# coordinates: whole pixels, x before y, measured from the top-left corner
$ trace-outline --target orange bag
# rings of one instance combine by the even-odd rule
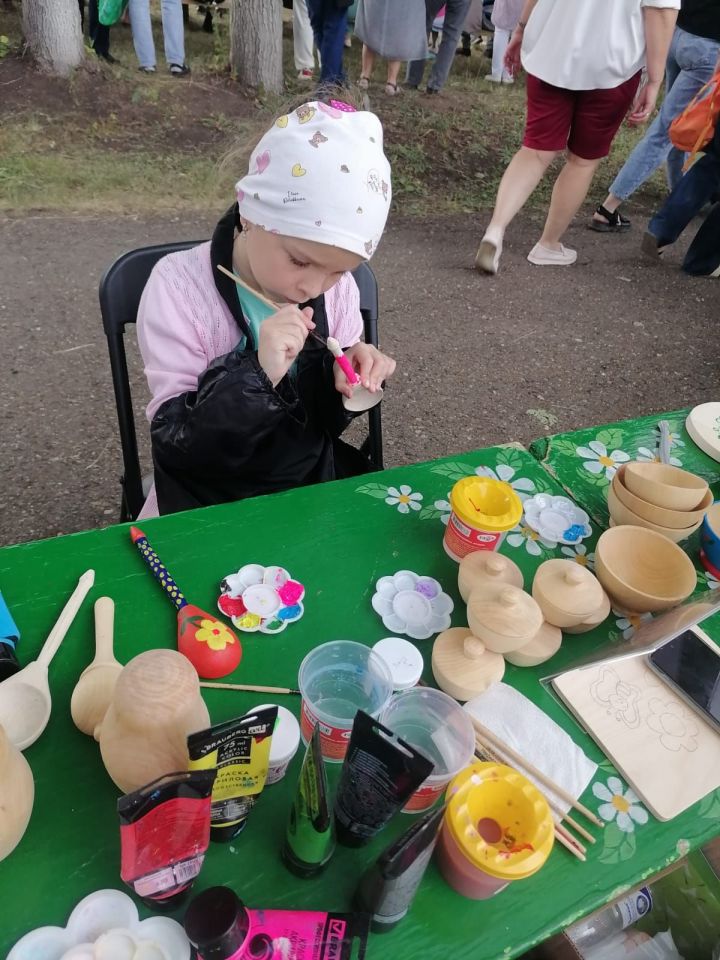
[[[695,155],[709,143],[713,136],[720,113],[720,70],[703,86],[684,110],[672,122],[669,129],[670,140],[676,148],[689,154],[685,169],[690,165]]]

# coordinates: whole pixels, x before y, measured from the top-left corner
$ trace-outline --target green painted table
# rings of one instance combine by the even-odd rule
[[[530,454],[513,448],[493,448],[450,459],[400,468],[375,475],[159,519],[142,524],[150,540],[192,601],[211,611],[221,577],[245,563],[281,564],[306,585],[305,617],[278,636],[247,635],[244,640],[244,656],[235,680],[294,686],[301,657],[319,643],[340,637],[372,644],[386,633],[369,604],[377,578],[404,568],[437,577],[457,601],[456,566],[440,547],[449,492],[455,478],[487,468],[524,493],[560,487]],[[64,924],[75,902],[91,891],[105,886],[120,888],[118,827],[115,809],[118,792],[103,770],[97,744],[74,729],[69,712],[70,694],[78,676],[93,654],[92,600],[108,594],[116,601],[116,654],[123,663],[145,648],[174,645],[176,616],[129,540],[127,525],[0,549],[0,585],[23,635],[19,650],[24,663],[34,657],[81,573],[90,566],[96,570],[96,583],[49,670],[54,704],[51,722],[40,740],[25,752],[37,779],[35,807],[27,833],[15,851],[0,866],[0,956],[21,935],[39,924]],[[559,847],[540,873],[486,902],[467,901],[448,888],[432,863],[409,916],[392,934],[371,938],[368,957],[437,960],[450,956],[486,960],[516,956],[707,841],[717,829],[720,797],[711,796],[676,821],[663,824],[647,818],[641,804],[633,802],[620,830],[610,798],[625,792],[613,767],[538,682],[548,668],[509,668],[505,678],[554,717],[601,766],[583,801],[613,816],[583,865]],[[360,850],[340,849],[322,876],[304,882],[284,871],[277,854],[300,761],[298,754],[284,780],[266,789],[243,835],[229,845],[212,845],[194,891],[213,884],[230,884],[250,907],[347,909],[360,872],[411,820],[401,814],[371,846]],[[551,555],[568,555],[586,563],[593,549],[553,548],[522,527],[508,535],[502,549],[522,566],[528,587],[537,564]],[[257,695],[205,690],[212,719],[217,722],[242,713],[259,701]],[[552,665],[564,666],[608,636],[604,627],[582,637],[568,638]],[[430,680],[430,640],[417,643],[426,659],[425,678]],[[464,611],[458,601],[452,624],[464,625]]]

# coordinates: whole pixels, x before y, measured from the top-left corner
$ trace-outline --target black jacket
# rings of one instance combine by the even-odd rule
[[[232,270],[232,250],[238,210],[234,205],[217,225],[210,245],[215,284],[246,338],[246,347],[217,358],[199,378],[197,390],[169,399],[159,408],[150,425],[157,499],[161,514],[230,501],[366,472],[374,466],[358,451],[338,438],[351,419],[334,387],[333,356],[320,344],[309,336],[293,370],[275,388],[259,365],[252,333],[242,313],[233,281],[217,270],[218,263]],[[317,332],[326,338],[328,333],[323,296],[302,305],[312,307]]]

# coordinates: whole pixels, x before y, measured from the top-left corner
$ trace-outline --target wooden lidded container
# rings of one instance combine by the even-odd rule
[[[439,634],[433,646],[432,655],[432,670],[436,681],[441,690],[459,701],[466,701],[483,692],[493,683],[501,680],[505,670],[505,661],[503,656],[488,649],[482,641],[473,636],[469,628],[458,627],[449,629]]]
[[[31,816],[34,799],[34,781],[31,769],[23,754],[9,740],[2,726],[0,726],[0,862],[11,853],[23,837]]]
[[[602,586],[592,573],[573,560],[552,559],[541,564],[536,573],[532,588],[532,595],[539,605],[547,622],[561,628],[572,627],[592,619],[604,605],[605,597]]]
[[[519,649],[531,641],[543,625],[543,614],[535,600],[521,589],[508,584],[475,587],[470,595],[467,606],[468,624],[473,635],[482,641],[486,648],[498,654]]]
[[[470,594],[476,586],[506,583],[519,588],[523,588],[524,582],[522,571],[512,560],[497,552],[481,551],[475,551],[466,555],[460,562],[458,573],[458,585],[460,594],[463,600],[467,602]]]

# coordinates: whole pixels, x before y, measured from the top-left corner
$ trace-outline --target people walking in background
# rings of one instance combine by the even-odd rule
[[[361,73],[358,83],[362,89],[368,89],[377,56],[387,60],[386,95],[393,96],[399,92],[398,79],[401,62],[408,60],[420,60],[424,63],[427,52],[427,38],[425,0],[359,0],[356,14],[355,33],[363,43]]]
[[[313,29],[311,25],[306,0],[293,0],[293,43],[295,68],[298,72],[298,79],[306,81],[312,81],[315,67],[314,44],[314,38]]]
[[[464,26],[471,0],[425,0],[426,14],[426,35],[430,33],[435,19],[444,5],[445,10],[441,41],[429,76],[426,90],[427,94],[436,94],[441,90],[447,80],[454,60],[459,38]],[[426,56],[408,62],[406,80],[409,87],[417,89],[423,80]]]
[[[669,128],[674,118],[682,112],[701,87],[709,81],[715,69],[720,66],[720,2],[716,0],[683,0],[667,60],[665,75],[665,96],[659,112],[648,129],[643,139],[637,144],[613,182],[607,197],[597,209],[589,225],[591,229],[600,232],[618,232],[630,229],[630,221],[620,214],[619,207],[666,161],[669,190],[673,190],[681,178],[684,155],[672,146],[669,136]]]
[[[99,22],[98,7],[98,0],[88,0],[88,35],[92,48],[98,57],[112,64],[118,63],[117,59],[110,54],[110,27]],[[85,15],[85,0],[79,0],[81,19],[81,25],[84,29]]]
[[[491,18],[494,26],[492,60],[491,72],[485,76],[485,80],[490,82],[512,84],[515,79],[507,69],[504,62],[506,52],[512,34],[521,16],[525,0],[495,0]]]
[[[181,0],[161,0],[161,9],[165,56],[170,74],[174,76],[187,76],[191,70],[185,63],[184,26]],[[128,6],[134,47],[141,71],[148,73],[156,73],[156,56],[151,23],[149,0],[129,0]]]
[[[343,85],[346,81],[343,63],[344,43],[347,24],[347,9],[351,4],[350,0],[307,0],[307,7],[321,66],[320,82],[324,86]]]
[[[554,185],[549,211],[541,238],[528,255],[528,260],[535,265],[572,265],[577,259],[576,251],[565,247],[560,241],[585,198],[598,165],[609,152],[614,137],[632,105],[628,121],[633,124],[645,123],[655,107],[680,0],[605,0],[601,3],[569,3],[565,0],[527,0],[506,52],[505,64],[514,76],[520,68],[520,60],[527,73],[527,115],[523,144],[510,163],[500,183],[492,218],[478,249],[474,265],[481,272],[495,274],[498,270],[505,230],[536,187],[555,158],[566,150],[566,161]],[[637,95],[642,66],[647,64],[648,80]]]
[[[713,138],[706,148],[704,153],[681,178],[663,205],[650,221],[642,243],[642,250],[645,256],[656,262],[661,259],[666,248],[677,240],[691,221],[707,203],[717,199],[720,194],[720,121],[716,126]],[[698,231],[685,256],[682,267],[684,271],[695,276],[720,277],[720,202],[716,202]]]

